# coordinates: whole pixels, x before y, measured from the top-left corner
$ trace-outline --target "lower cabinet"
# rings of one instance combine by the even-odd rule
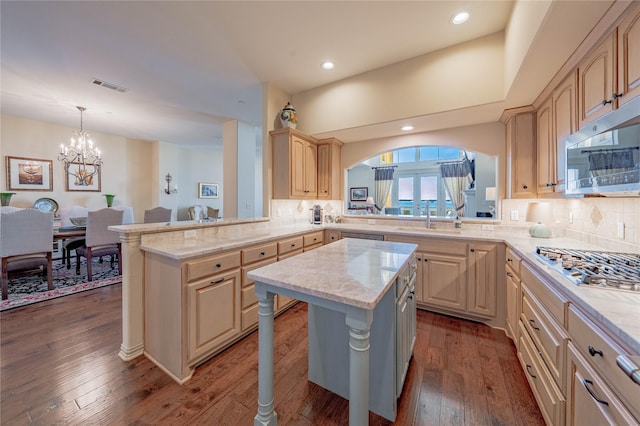
[[[418,274],[421,275],[421,291],[418,292],[418,301],[427,305],[431,305],[459,311],[465,311],[466,307],[466,297],[467,291],[466,284],[466,271],[467,261],[466,256],[458,254],[444,254],[428,252],[418,252],[418,259],[420,266],[418,266]]]
[[[567,400],[566,424],[578,426],[587,425],[638,425],[638,421],[633,417],[620,400],[609,388],[602,377],[593,369],[589,365],[588,361],[583,358],[574,344],[570,342],[568,346],[568,357],[567,380],[568,385]]]
[[[195,362],[200,357],[209,353],[209,351],[234,338],[241,330],[240,293],[240,270],[234,270],[224,274],[187,285],[188,341],[188,359]]]

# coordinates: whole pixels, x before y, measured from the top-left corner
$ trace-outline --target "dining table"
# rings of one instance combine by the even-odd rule
[[[67,261],[67,266],[70,267],[70,261],[67,257],[66,251],[62,249],[62,245],[65,240],[74,238],[85,237],[86,235],[86,227],[68,226],[63,227],[54,227],[53,239],[54,245],[56,242],[60,245],[57,247],[61,249],[62,259],[63,262]]]

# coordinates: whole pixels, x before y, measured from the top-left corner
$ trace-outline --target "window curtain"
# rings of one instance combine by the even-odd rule
[[[462,217],[464,214],[464,195],[462,191],[468,187],[471,182],[473,182],[472,173],[468,159],[458,162],[443,163],[440,165],[441,173],[445,187],[456,210],[456,216]]]
[[[393,174],[394,172],[393,167],[385,167],[383,168],[375,168],[374,187],[374,196],[375,208],[380,212],[384,206],[389,195],[391,188],[393,180]]]
[[[620,150],[605,152],[596,152],[590,153],[588,157],[589,163],[589,170],[593,176],[600,176],[611,175],[631,170],[635,167],[633,152],[631,149],[623,149],[625,150]]]

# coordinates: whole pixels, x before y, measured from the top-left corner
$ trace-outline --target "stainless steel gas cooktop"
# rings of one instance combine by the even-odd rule
[[[561,273],[575,284],[634,291],[640,291],[640,255],[636,254],[584,250],[562,249],[547,247],[536,247],[536,254],[541,261]]]

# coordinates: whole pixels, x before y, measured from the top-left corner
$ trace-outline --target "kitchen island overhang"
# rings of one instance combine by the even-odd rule
[[[349,331],[349,410],[350,424],[367,424],[369,407],[369,362],[370,332],[374,310],[390,289],[394,288],[400,272],[410,264],[417,248],[416,244],[351,239],[347,238],[286,260],[254,270],[247,276],[255,281],[255,291],[259,301],[259,386],[258,413],[255,418],[254,425],[277,425],[277,416],[274,409],[273,380],[273,344],[274,296],[280,294],[306,302],[311,305],[345,314],[345,324]]]

